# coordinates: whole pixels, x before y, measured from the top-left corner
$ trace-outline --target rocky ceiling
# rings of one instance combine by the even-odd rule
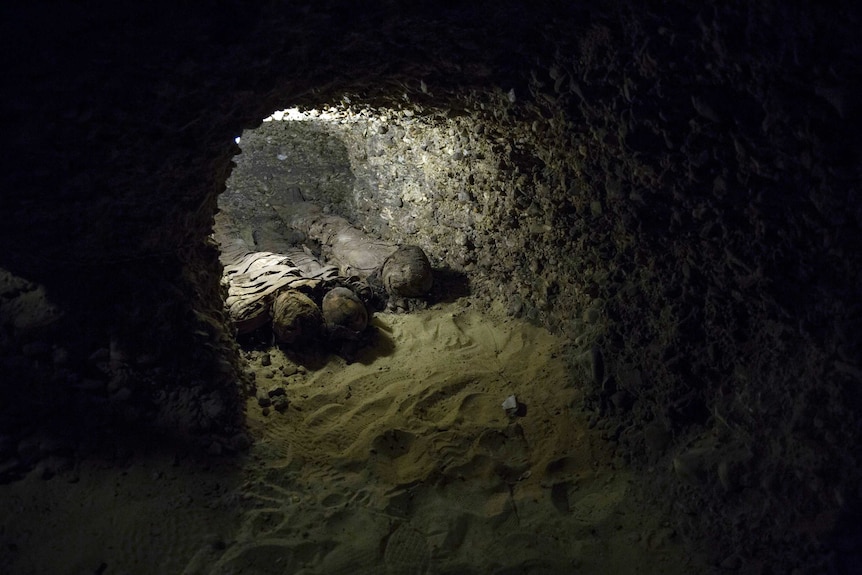
[[[694,538],[712,533],[719,544],[781,572],[792,563],[814,565],[849,541],[845,527],[862,500],[860,476],[860,243],[860,50],[856,40],[859,13],[846,7],[799,9],[773,3],[673,2],[651,9],[642,3],[612,2],[587,5],[435,2],[297,3],[221,1],[199,11],[174,3],[31,3],[2,7],[4,162],[0,200],[0,267],[6,271],[0,295],[1,433],[11,446],[36,425],[74,426],[89,431],[153,429],[209,447],[243,448],[238,361],[219,289],[218,250],[210,239],[216,207],[239,149],[234,139],[279,109],[340,107],[399,117],[393,128],[342,132],[357,180],[369,186],[346,210],[385,237],[416,233],[436,263],[469,275],[475,293],[563,334],[581,334],[571,345],[572,379],[591,388],[586,406],[600,432],[648,477],[647,490],[678,501],[679,529]],[[439,169],[419,179],[415,148],[403,143],[421,132]],[[403,188],[383,220],[371,182]]]

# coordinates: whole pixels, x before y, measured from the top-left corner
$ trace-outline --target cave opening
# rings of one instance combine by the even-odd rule
[[[249,385],[265,415],[287,411],[291,404],[286,389],[291,377],[356,362],[387,370],[395,349],[394,332],[407,330],[412,321],[397,315],[428,311],[424,320],[455,331],[428,345],[431,350],[450,349],[451,341],[470,341],[461,331],[469,312],[497,313],[506,320],[522,316],[522,307],[495,300],[482,273],[490,258],[477,259],[477,245],[498,242],[495,207],[506,204],[506,190],[514,185],[504,176],[507,150],[500,146],[500,130],[475,113],[412,103],[405,93],[403,101],[381,105],[354,104],[346,94],[334,105],[280,109],[234,139],[240,150],[219,199],[212,236],[219,248],[226,315],[246,362],[246,374],[259,381]],[[511,339],[511,334],[498,334],[490,323],[481,339],[495,355],[489,368],[500,372],[501,341]],[[504,107],[493,114],[505,116],[515,97],[511,93],[492,93],[489,100]],[[259,378],[283,380],[285,385],[260,384]],[[412,325],[420,341],[425,329]],[[447,328],[440,325],[440,314],[447,316]]]
[[[637,502],[626,461],[590,435],[579,372],[572,371],[572,335],[555,335],[539,322],[549,293],[512,277],[529,277],[547,262],[531,252],[551,234],[539,197],[531,198],[525,180],[513,166],[512,133],[535,134],[532,124],[509,116],[514,97],[503,91],[485,96],[498,108],[484,111],[481,104],[460,111],[414,106],[358,106],[344,101],[329,107],[281,109],[236,138],[240,150],[219,202],[214,231],[224,269],[225,307],[234,327],[249,384],[245,418],[253,438],[250,497],[263,497],[272,484],[288,491],[298,503],[280,534],[286,546],[317,548],[319,572],[338,572],[355,561],[345,554],[380,544],[382,556],[363,559],[365,565],[399,566],[416,572],[481,569],[488,553],[502,566],[539,565],[556,571],[577,563],[596,569],[626,546],[626,538],[614,536],[590,553],[569,544],[590,529],[661,529],[661,512]],[[360,299],[370,318],[355,341],[334,337],[326,306],[327,293],[347,287]],[[393,291],[386,267],[397,246],[414,246],[426,254],[433,280],[411,292]],[[349,224],[348,250],[357,237],[383,252],[383,258],[352,258],[339,250],[338,237]],[[259,549],[225,555],[219,564],[222,569],[243,567]],[[594,336],[595,327],[578,332],[583,342]],[[300,298],[317,310],[299,309]],[[635,553],[651,562],[647,548]],[[482,558],[471,551],[481,541]],[[314,312],[323,332],[313,326]]]
[[[485,245],[492,249],[497,240],[494,220],[505,199],[500,198],[511,185],[501,176],[500,146],[489,137],[491,131],[481,118],[441,108],[426,108],[418,104],[390,106],[355,105],[347,95],[339,103],[318,109],[297,107],[276,111],[235,139],[240,149],[223,193],[219,196],[213,236],[219,246],[224,273],[222,281],[229,318],[241,339],[268,337],[288,345],[320,340],[315,326],[305,325],[305,337],[300,324],[318,321],[296,307],[308,307],[305,301],[274,305],[279,292],[299,291],[312,298],[319,309],[325,290],[343,286],[354,292],[369,311],[409,311],[468,295],[490,256],[478,246]],[[289,316],[273,321],[275,308],[286,309]],[[323,321],[323,332],[332,327],[330,321]]]

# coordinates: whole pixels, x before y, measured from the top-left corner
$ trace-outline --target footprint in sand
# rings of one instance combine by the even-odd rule
[[[483,452],[490,456],[495,463],[495,471],[503,480],[510,484],[521,480],[530,468],[530,451],[522,427],[517,424],[512,424],[505,431],[489,430],[484,431],[476,442],[477,451]]]
[[[415,403],[411,406],[411,412],[421,420],[437,423],[441,423],[445,420],[453,420],[457,412],[451,405],[457,401],[458,394],[474,382],[470,377],[458,377],[441,384],[434,382],[426,388]]]
[[[334,509],[339,508],[344,506],[347,499],[346,494],[342,493],[330,493],[325,496],[321,499],[320,503],[323,507],[330,508]]]
[[[281,509],[258,509],[250,511],[248,515],[245,519],[244,534],[250,539],[268,535],[278,530],[282,525],[286,518],[285,514]]]
[[[412,433],[398,429],[392,429],[383,432],[372,441],[372,454],[380,455],[394,460],[400,458],[408,452],[413,444],[416,436]]]
[[[403,523],[392,532],[387,539],[384,554],[384,562],[387,567],[387,573],[425,573],[429,559],[428,545],[425,536],[417,529],[407,523]]]
[[[324,554],[334,547],[334,543],[327,541],[319,541],[303,543],[294,543],[286,540],[262,538],[244,545],[232,547],[228,550],[209,574],[214,575],[232,575],[238,573],[246,573],[258,575],[281,575],[285,573],[296,573],[307,564],[317,561]]]

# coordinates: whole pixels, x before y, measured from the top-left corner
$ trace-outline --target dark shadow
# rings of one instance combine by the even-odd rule
[[[331,359],[332,353],[327,344],[318,342],[317,343],[290,347],[282,345],[278,346],[285,354],[289,360],[296,364],[304,367],[310,371],[316,371],[321,369],[327,365]]]
[[[855,500],[847,504],[836,522],[835,526],[827,541],[832,553],[829,572],[838,575],[856,573],[862,559],[862,503],[854,496]]]
[[[278,343],[275,338],[270,323],[249,333],[236,336],[236,341],[243,351],[254,351],[265,352],[275,348],[279,349],[294,363],[313,371],[323,368],[330,360],[333,350],[328,342],[317,340],[289,345]]]
[[[369,365],[380,358],[392,355],[395,349],[395,344],[386,327],[380,322],[373,319],[371,324],[363,341],[350,359],[344,358],[365,365]]]
[[[245,351],[264,351],[270,348],[274,345],[274,336],[270,324],[267,325],[245,334],[237,334],[235,337],[237,344]]]
[[[34,472],[42,480],[54,479],[72,483],[78,480],[81,461],[85,460],[110,467],[121,467],[147,459],[174,460],[178,466],[201,470],[218,466],[224,469],[226,480],[232,471],[241,468],[251,441],[240,428],[232,437],[217,433],[218,422],[209,429],[190,431],[176,430],[156,422],[160,405],[142,396],[138,389],[130,399],[88,387],[98,383],[94,378],[72,386],[65,382],[34,382],[19,393],[7,410],[0,410],[0,422],[14,427],[0,431],[6,438],[0,446],[0,485],[19,480]],[[228,415],[220,422],[232,421],[234,416]],[[13,398],[4,395],[3,402]]]
[[[316,371],[326,366],[335,354],[351,363],[356,362],[369,365],[380,358],[392,355],[395,349],[394,342],[390,336],[385,325],[373,320],[361,337],[355,341],[314,341],[301,344],[280,345],[275,342],[271,328],[267,326],[237,337],[237,342],[244,351],[265,351],[277,347],[293,362],[311,371]]]
[[[428,297],[428,303],[432,305],[438,303],[452,303],[461,298],[470,295],[470,284],[468,276],[464,273],[447,268],[439,268],[433,270],[434,282]]]

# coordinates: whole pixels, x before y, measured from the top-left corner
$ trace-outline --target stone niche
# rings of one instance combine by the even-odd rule
[[[483,93],[467,93],[450,96],[459,113],[446,106],[432,107],[408,100],[395,106],[354,105],[346,95],[338,104],[314,108],[290,108],[272,113],[258,127],[246,130],[236,139],[241,150],[219,202],[219,210],[233,223],[233,230],[251,249],[265,250],[267,238],[285,227],[275,207],[298,199],[320,205],[324,211],[347,219],[370,236],[395,245],[415,244],[424,250],[435,268],[446,274],[458,274],[469,282],[471,293],[506,304],[512,313],[560,327],[572,306],[586,304],[563,269],[567,264],[556,246],[571,241],[572,233],[556,216],[557,207],[570,201],[565,187],[547,185],[531,163],[517,162],[512,145],[542,149],[531,123],[517,117],[514,93],[491,89]]]
[[[271,205],[293,201],[299,193],[302,199],[322,206],[325,211],[343,216],[368,233],[389,243],[420,245],[436,264],[474,272],[482,247],[493,243],[503,187],[506,183],[498,168],[501,156],[474,125],[482,126],[482,119],[447,118],[444,114],[421,116],[412,110],[356,108],[344,105],[320,111],[282,110],[268,117],[259,128],[246,130],[239,139],[242,152],[235,159],[236,165],[218,202],[221,209],[242,225],[245,242],[258,247],[253,224],[263,228],[273,216]]]

